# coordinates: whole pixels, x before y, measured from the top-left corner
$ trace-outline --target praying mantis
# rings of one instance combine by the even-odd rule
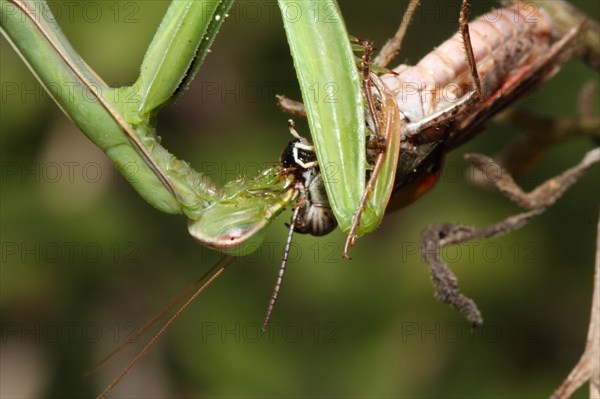
[[[264,209],[268,209],[269,212],[273,210],[273,215],[284,208],[279,204],[283,203],[290,204],[293,202],[293,196],[291,191],[286,191],[288,187],[288,181],[281,182],[276,179],[268,180],[275,177],[268,174],[264,177],[268,184],[263,185],[264,182],[260,182],[261,188],[265,186],[269,188],[273,188],[273,192],[282,192],[284,193],[283,197],[277,196],[272,198],[273,201],[269,203],[269,206],[258,211],[260,215],[258,218],[260,223],[253,224],[251,229],[248,229],[249,235],[252,239],[258,239],[260,235],[264,233],[263,226],[272,219],[271,214],[264,213]],[[204,232],[202,238],[203,242],[207,241],[206,236],[209,239],[214,238],[218,238],[214,243],[210,243],[207,245],[216,247],[224,241],[219,237],[220,231],[210,231],[209,229],[208,233]],[[245,253],[249,248],[255,247],[255,242],[248,244],[245,242],[247,246],[238,246],[237,241],[233,247],[234,248],[224,249],[229,252]],[[345,210],[351,215],[352,215],[356,207],[357,199],[359,198],[355,198],[350,206],[347,206]],[[194,214],[196,212],[194,204],[190,206],[186,205],[190,214]],[[363,190],[359,187],[355,190],[352,190],[355,197],[360,195]],[[347,174],[356,177],[360,177],[362,173],[351,174]],[[346,187],[354,188],[354,183],[350,184],[347,184]],[[216,221],[217,219],[217,215],[210,219]],[[208,225],[211,227],[220,228],[221,226],[216,226]],[[364,184],[364,179],[357,179]],[[361,225],[364,227],[369,225],[365,223]],[[360,126],[364,126],[364,122],[358,125]],[[359,155],[365,151],[358,151]],[[360,162],[356,162],[356,165],[360,165]],[[215,208],[215,212],[221,210]],[[358,115],[363,115],[359,111]],[[252,212],[256,212],[256,210],[251,210]],[[271,185],[274,180],[275,184]],[[168,195],[164,195],[164,197],[168,197]]]
[[[205,246],[230,254],[242,254],[264,238],[265,229],[282,210],[296,199],[297,193],[291,186],[291,180],[277,168],[266,169],[253,181],[237,180],[220,189],[192,169],[188,164],[177,159],[161,146],[154,130],[153,119],[159,108],[183,91],[203,59],[231,4],[227,1],[204,4],[173,3],[145,57],[138,80],[131,86],[112,90],[88,67],[74,51],[58,29],[36,14],[53,15],[43,2],[5,1],[3,5],[4,32],[22,56],[40,76],[45,86],[87,135],[120,167],[133,162],[137,176],[126,176],[142,197],[158,209],[168,213],[183,213],[190,219],[189,232]],[[351,82],[340,89],[345,98],[331,103],[336,105],[318,113],[333,118],[339,112],[353,117],[332,119],[323,126],[326,130],[355,131],[356,141],[346,144],[352,146],[362,140],[365,125],[362,113],[362,98],[355,78],[357,73],[348,43],[337,50],[341,58],[353,60],[342,68],[319,68],[320,73],[326,70],[337,70],[337,76],[316,76],[312,78]],[[338,15],[328,32],[321,22],[319,30],[337,43],[347,35]],[[73,103],[60,97],[57,92],[67,84],[67,76],[80,86]],[[349,198],[341,210],[356,209],[355,187],[360,192],[365,190],[343,181],[340,186],[348,187]],[[79,110],[84,94],[88,94],[96,100],[94,106]],[[363,156],[346,160],[344,165],[360,165],[359,172],[364,172]],[[110,100],[120,95],[140,96],[129,103]],[[62,68],[51,70],[42,66],[49,60]],[[335,200],[333,210],[345,228],[348,221],[339,217]],[[177,69],[170,64],[171,53],[177,55]],[[324,4],[325,9],[335,9],[335,2]],[[366,231],[374,229],[372,223],[363,223]],[[281,2],[280,6],[285,11],[292,3]],[[188,22],[200,18],[205,24],[193,24]],[[340,104],[346,107],[351,103],[354,109],[342,109]],[[360,144],[355,154],[364,153]],[[315,28],[309,24],[308,36]],[[343,177],[354,175],[344,170]],[[384,213],[380,208],[378,222]],[[327,144],[318,144],[316,148],[322,148]],[[44,54],[35,52],[42,47]],[[301,37],[290,43],[301,42]],[[351,96],[355,101],[346,101]]]

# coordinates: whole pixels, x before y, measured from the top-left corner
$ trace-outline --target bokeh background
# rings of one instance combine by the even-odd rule
[[[484,327],[472,331],[456,311],[434,300],[428,270],[417,251],[420,231],[430,223],[459,222],[486,226],[520,210],[501,195],[467,184],[462,153],[476,151],[492,155],[520,131],[491,122],[484,133],[449,156],[448,165],[438,186],[418,203],[388,216],[377,231],[357,241],[351,262],[340,259],[344,237],[339,231],[322,238],[296,236],[284,285],[267,335],[258,332],[277,273],[289,211],[272,225],[265,245],[257,253],[241,259],[193,304],[115,390],[112,397],[547,397],[578,360],[585,342],[591,297],[600,174],[597,166],[544,215],[519,231],[503,237],[450,248],[445,253],[465,293],[476,300],[485,317]],[[1,348],[0,393],[2,397],[88,397],[97,393],[115,376],[141,346],[127,350],[91,377],[82,377],[84,372],[197,279],[219,256],[197,245],[187,234],[185,217],[161,214],[143,201],[114,171],[107,160],[54,105],[4,38],[0,39],[2,92],[1,113]],[[256,173],[261,166],[275,162],[289,138],[285,115],[275,106],[274,93],[300,97],[276,1],[242,1],[235,3],[210,53],[187,94],[159,114],[159,132],[167,148],[219,182]],[[108,82],[116,86],[133,82],[145,50],[167,6],[167,1],[76,1],[51,3],[60,25],[83,58]],[[459,2],[425,1],[413,22],[398,61],[412,64],[456,30]],[[545,87],[520,105],[537,113],[574,118],[577,95],[585,81],[599,77],[578,61],[572,61]],[[350,34],[382,44],[396,29],[407,1],[340,1]],[[592,144],[578,140],[551,150],[522,183],[527,189],[577,163]],[[597,21],[600,10],[595,0],[573,1]],[[493,1],[474,2],[474,15],[490,10]],[[306,123],[297,119],[299,130],[308,136]]]

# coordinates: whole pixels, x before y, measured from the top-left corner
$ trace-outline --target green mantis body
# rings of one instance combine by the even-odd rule
[[[176,1],[171,4],[144,58],[139,77],[133,85],[114,89],[109,87],[90,69],[69,44],[56,24],[36,17],[34,10],[45,9],[47,15],[51,15],[44,2],[11,0],[2,0],[1,7],[2,32],[62,108],[89,138],[123,171],[135,171],[126,175],[130,183],[146,201],[163,212],[188,216],[188,231],[201,244],[228,254],[244,255],[258,248],[268,226],[285,208],[301,198],[297,176],[278,166],[267,168],[253,178],[240,178],[219,187],[170,153],[161,144],[155,128],[157,111],[184,91],[199,66],[226,14],[232,1]],[[339,183],[324,177],[331,207],[343,231],[348,231],[364,190],[366,171],[364,106],[361,83],[343,22],[334,0],[314,3],[325,10],[334,11],[330,20],[309,18],[308,2],[281,1],[279,5],[283,12],[292,7],[301,7],[301,24],[287,25],[289,42],[295,52],[310,54],[326,50],[333,56],[307,73],[304,64],[300,70],[303,88],[315,81],[321,88],[336,87],[340,91],[331,102],[315,103],[311,123],[318,158],[330,145],[330,154],[340,153],[340,157],[325,162],[338,171]],[[374,229],[383,215],[384,205],[375,214],[369,201],[359,234]],[[307,191],[323,196],[321,175],[308,171]],[[67,101],[54,94],[72,82],[76,82],[79,96]],[[393,171],[388,171],[387,186],[393,181]],[[85,101],[83,94],[90,95],[96,101]],[[380,189],[375,189],[373,198],[377,198]],[[131,99],[125,102],[112,99]]]
[[[262,172],[254,179],[239,179],[219,188],[185,162],[178,159],[160,145],[153,123],[159,108],[169,102],[186,87],[210,46],[231,1],[213,2],[173,2],[170,7],[144,59],[139,79],[132,87],[109,88],[87,66],[70,46],[55,23],[36,16],[36,12],[46,7],[45,2],[2,0],[2,31],[63,109],[91,140],[106,153],[142,197],[159,210],[174,214],[183,213],[191,220],[190,229],[198,240],[210,247],[229,253],[244,253],[256,239],[264,235],[265,227],[295,198],[290,183],[278,167],[270,168]],[[72,82],[76,82],[75,98],[66,98],[57,94]],[[47,8],[43,15],[53,15]],[[87,101],[86,95],[92,97],[95,101]],[[132,101],[112,101],[124,98]],[[223,223],[223,218],[228,218],[229,223]]]
[[[287,207],[295,203],[299,195],[295,177],[280,166],[269,167],[253,178],[240,178],[220,187],[166,150],[160,143],[155,127],[157,111],[183,92],[198,69],[231,5],[231,0],[199,2],[176,1],[171,4],[144,58],[139,77],[133,85],[111,89],[91,70],[72,48],[56,24],[35,15],[36,10],[46,7],[45,2],[20,0],[2,0],[2,31],[52,95],[71,82],[77,83],[76,96],[68,101],[63,97],[55,96],[60,106],[96,145],[101,148],[120,170],[134,170],[124,175],[142,197],[159,210],[189,217],[188,231],[200,244],[233,255],[247,254],[258,247],[272,221]],[[421,162],[419,157],[407,168],[404,160],[401,176],[396,176],[400,139],[406,135],[393,93],[372,73],[359,74],[341,14],[335,1],[295,2],[280,0],[279,6],[304,97],[311,134],[330,206],[341,230],[353,237],[373,231],[381,221],[391,195],[404,184],[403,177],[419,169],[420,162],[428,166],[432,161]],[[386,150],[379,155],[372,174],[380,173],[377,179],[367,183],[368,170],[373,168],[366,159],[368,130],[365,121],[365,105],[370,107],[379,134],[384,138]],[[379,111],[375,110],[368,98],[371,91],[377,96]],[[329,95],[311,97],[315,88]],[[83,95],[91,95],[95,101],[85,101]],[[125,97],[132,101],[115,101]]]
[[[154,126],[157,110],[182,92],[201,63],[232,1],[208,2],[172,2],[145,56],[139,77],[134,85],[115,89],[107,87],[73,50],[56,24],[35,17],[35,10],[45,7],[45,2],[2,0],[2,31],[50,92],[57,91],[69,82],[77,82],[79,96],[68,102],[58,100],[59,104],[82,130],[122,170],[135,170],[125,175],[142,197],[159,210],[172,214],[183,213],[190,219],[189,231],[201,244],[231,254],[246,254],[249,248],[257,248],[266,228],[284,208],[294,202],[298,194],[292,187],[292,178],[278,167],[268,168],[253,179],[238,179],[221,188],[171,154],[159,143]],[[347,231],[364,187],[366,167],[364,145],[365,133],[362,96],[357,72],[341,16],[334,1],[318,3],[325,10],[333,10],[331,20],[310,19],[308,8],[302,8],[300,23],[292,25],[297,29],[304,26],[300,32],[291,32],[288,23],[289,40],[294,51],[312,52],[327,43],[328,51],[337,54],[321,65],[315,65],[311,73],[302,75],[302,85],[327,82],[340,88],[333,101],[315,104],[321,107],[309,113],[318,155],[327,149],[342,156],[327,162],[341,172],[337,182],[324,178],[333,209],[343,231]],[[372,221],[363,220],[361,232],[372,230],[380,221],[384,211],[380,206],[377,218]],[[291,7],[308,7],[308,2],[283,2],[279,3],[283,13]],[[97,101],[87,102],[81,97],[89,92]],[[341,68],[333,68],[344,59],[350,60]],[[338,190],[331,191],[331,187],[345,187],[345,192],[340,194]],[[112,101],[113,98],[130,98],[127,102]],[[365,219],[372,218],[368,207]]]
[[[291,206],[294,202],[294,195],[293,191],[289,191],[290,187],[288,182],[279,180],[277,174],[277,168],[272,169],[264,175],[260,175],[256,180],[239,180],[232,182],[230,188],[226,187],[220,188],[212,184],[201,186],[206,188],[195,188],[188,190],[183,189],[187,187],[195,187],[186,180],[195,176],[203,185],[207,181],[200,175],[190,172],[182,161],[177,162],[163,151],[158,151],[160,143],[150,137],[143,141],[151,144],[156,151],[157,157],[161,152],[166,159],[171,159],[172,165],[179,165],[183,166],[179,173],[186,178],[180,184],[182,192],[188,192],[190,200],[184,202],[191,204],[201,204],[190,206],[197,211],[189,211],[191,215],[198,214],[207,215],[210,211],[214,215],[220,215],[221,213],[226,216],[230,214],[231,209],[235,208],[235,202],[232,200],[244,196],[253,200],[257,200],[261,198],[260,193],[264,191],[265,181],[270,184],[272,183],[274,188],[271,192],[273,195],[274,203],[279,205],[284,204]],[[111,158],[116,160],[121,159],[126,171],[132,160],[137,160],[136,167],[140,172],[135,174],[132,179],[132,184],[139,186],[140,192],[145,192],[144,196],[150,198],[150,202],[156,207],[166,212],[176,214],[184,212],[180,202],[172,200],[174,197],[161,181],[147,163],[140,155],[124,133],[121,127],[117,125],[117,128],[113,130],[114,134],[110,143],[117,143],[114,145],[106,145],[107,150],[110,154]],[[214,228],[205,230],[203,242],[208,242],[211,238],[215,241],[213,245],[217,247],[223,240],[218,238],[221,233],[217,231],[220,226],[211,224],[210,221],[216,219],[207,217],[204,220],[208,226]],[[253,217],[243,218],[253,227],[247,231],[253,232],[256,225],[252,218],[259,219],[260,223],[268,224],[269,220],[261,215],[260,212],[256,212]],[[360,199],[360,194],[356,194],[354,200],[348,204],[345,211],[350,217],[350,221],[355,207]],[[218,203],[215,198],[221,198],[223,192],[228,192],[232,202],[226,203]],[[95,139],[102,144],[102,140],[111,130],[105,129],[102,134],[97,135]],[[207,199],[197,200],[198,193],[195,191],[203,191]],[[245,190],[255,181],[256,183],[256,190]],[[166,174],[175,181],[178,174],[171,171],[172,175]],[[180,94],[182,86],[175,84],[176,92]],[[116,150],[119,146],[123,151],[121,158]],[[7,4],[11,6],[18,3],[2,2],[3,7]],[[151,136],[153,134],[152,129],[147,129],[147,134]],[[191,225],[194,225],[195,217],[190,217]],[[410,275],[401,277],[410,281]],[[2,20],[3,30],[5,29],[5,25],[4,19]],[[249,234],[249,236],[258,237],[258,234]],[[357,178],[364,185],[364,179]],[[398,240],[398,236],[394,236],[393,240]],[[331,178],[335,178],[340,177],[336,174]],[[213,204],[214,208],[208,206],[209,203]],[[168,161],[162,165],[169,165]],[[319,44],[312,43],[311,45],[315,46]],[[238,253],[247,253],[243,250]],[[146,176],[147,180],[140,178]],[[109,114],[108,119],[113,119]],[[394,253],[399,253],[395,248]],[[389,274],[385,279],[390,279]],[[148,190],[141,190],[146,187]],[[143,128],[139,130],[143,133]],[[237,222],[232,223],[237,226]],[[366,226],[364,222],[361,226]],[[195,337],[198,332],[194,332]],[[398,338],[393,338],[396,342]],[[82,67],[84,71],[87,68]],[[167,166],[166,170],[170,170]]]
[[[288,1],[279,0],[280,8],[284,11],[284,24],[302,90],[312,137],[322,170],[330,170],[329,175],[325,172],[324,181],[332,208],[340,228],[344,232],[348,234],[365,188],[368,164],[366,160],[366,143],[367,133],[364,115],[365,106],[361,86],[362,81],[356,66],[350,44],[347,40],[348,35],[339,10],[335,2],[292,2],[298,10],[296,18],[285,18]],[[357,234],[361,235],[374,229],[381,223],[395,174],[394,156],[398,151],[387,151],[386,156],[386,166],[365,208]],[[324,98],[318,98],[310,95],[314,86],[331,94]],[[315,3],[329,17],[323,24],[314,12]],[[391,117],[387,124],[390,128],[397,123]]]

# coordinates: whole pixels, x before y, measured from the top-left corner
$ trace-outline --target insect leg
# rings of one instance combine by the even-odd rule
[[[377,111],[374,97],[371,90],[371,80],[370,76],[371,72],[370,67],[371,59],[371,55],[374,49],[371,41],[366,40],[361,43],[364,47],[364,52],[362,59],[363,90],[371,117],[372,118],[375,130],[375,135],[377,142],[383,135],[380,126],[380,121],[377,115]]]
[[[469,27],[470,0],[462,0],[459,18],[459,31],[462,37],[463,45],[468,67],[474,86],[474,90],[468,93],[450,107],[432,114],[421,120],[410,123],[407,127],[407,136],[410,138],[424,132],[431,128],[445,124],[447,124],[464,112],[469,110],[476,104],[483,100],[482,87],[472,46]],[[432,139],[438,139],[437,137]]]
[[[362,42],[364,49],[364,53],[362,57],[363,92],[365,96],[368,108],[375,129],[373,140],[369,139],[369,146],[376,148],[376,160],[371,175],[363,193],[361,200],[353,218],[351,227],[346,240],[342,256],[347,259],[350,258],[348,253],[350,246],[354,245],[357,230],[360,224],[361,217],[366,208],[369,199],[382,166],[385,153],[389,139],[389,135],[382,131],[380,116],[375,104],[375,99],[371,90],[372,83],[370,67],[371,55],[373,48],[371,41],[366,40]]]
[[[446,124],[447,124],[464,112],[470,110],[472,106],[480,101],[478,94],[474,91],[468,93],[451,106],[434,113],[418,121],[413,122],[406,124],[406,134],[409,139],[417,137],[422,133],[432,128]]]
[[[536,164],[546,151],[558,144],[575,138],[588,137],[594,140],[600,140],[600,118],[592,111],[585,109],[584,104],[595,104],[594,91],[588,86],[582,90],[579,99],[579,115],[577,119],[554,118],[540,115],[518,108],[512,108],[499,115],[495,120],[508,124],[521,130],[526,135],[513,140],[493,158],[509,171],[511,176],[517,178],[525,173]],[[486,99],[476,113],[468,118],[463,124],[467,125],[476,118],[487,119],[488,115],[513,102],[515,98],[522,96],[540,85],[553,76],[557,69],[556,67],[572,56],[583,32],[582,25],[574,28],[551,47],[547,53],[534,63],[515,74],[496,91],[491,97],[501,96],[501,100],[495,102]],[[486,181],[476,171],[474,178],[475,183],[479,185],[486,185]]]
[[[374,64],[380,67],[386,67],[399,51],[408,27],[417,8],[421,0],[411,0],[403,17],[400,25],[394,36],[386,42],[382,49],[374,60]]]
[[[473,80],[476,92],[479,98],[482,98],[482,91],[481,84],[473,51],[470,35],[469,26],[470,0],[462,0],[461,8],[459,18],[459,28],[462,38],[470,74]]]
[[[371,90],[370,68],[371,54],[373,50],[372,43],[367,40],[362,42],[364,49],[364,53],[362,57],[363,91],[375,130],[374,135],[375,137],[374,144],[377,149],[377,157],[375,165],[358,207],[353,218],[351,228],[344,246],[343,257],[349,259],[348,253],[350,246],[354,245],[356,237],[356,232],[360,224],[360,220],[374,186],[374,181],[379,173],[381,166],[383,157],[386,147],[385,140],[385,136],[381,130],[381,125],[378,113],[376,109],[374,96]]]

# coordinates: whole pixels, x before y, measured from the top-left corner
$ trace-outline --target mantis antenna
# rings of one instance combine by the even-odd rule
[[[233,256],[231,259],[217,270],[177,311],[161,328],[148,342],[146,345],[109,385],[98,395],[96,399],[104,398],[126,375],[129,371],[141,358],[150,348],[166,331],[182,313],[206,288],[230,266],[238,259]],[[217,265],[222,262],[220,260]]]
[[[103,358],[94,366],[83,373],[84,376],[88,376],[94,373],[112,358],[130,344],[135,342],[149,329],[161,319],[186,297],[205,279],[223,263],[226,259],[228,255],[223,255],[217,262],[198,279],[161,311],[156,314],[153,318],[140,327],[136,333],[130,336],[120,345]]]

